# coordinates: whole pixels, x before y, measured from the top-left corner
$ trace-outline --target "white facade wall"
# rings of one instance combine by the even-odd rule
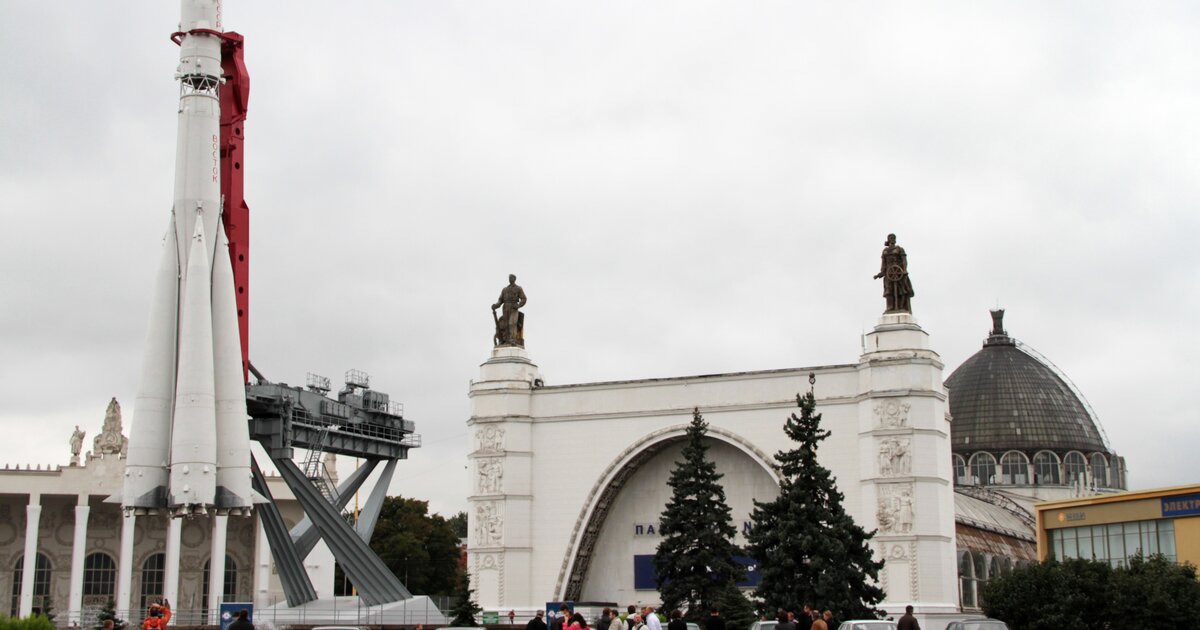
[[[706,417],[718,467],[735,473],[726,478],[726,494],[736,498],[735,520],[749,510],[739,504],[774,497],[772,454],[789,446],[782,431],[783,419],[796,410],[795,395],[809,390],[809,373],[815,374],[818,409],[832,435],[823,443],[818,457],[835,475],[848,512],[868,530],[880,527],[875,551],[889,560],[883,576],[889,610],[911,602],[931,613],[957,608],[949,431],[941,361],[911,315],[885,315],[867,339],[868,351],[855,364],[704,376],[542,387],[537,383],[538,371],[523,348],[497,347],[471,386],[472,483],[469,565],[480,604],[486,609],[535,608],[573,594],[587,601],[658,602],[658,593],[632,590],[632,556],[656,543],[631,539],[634,522],[656,522],[668,494],[664,483],[674,460],[667,444],[681,437],[695,407]],[[907,453],[894,464],[880,453],[891,446]]]

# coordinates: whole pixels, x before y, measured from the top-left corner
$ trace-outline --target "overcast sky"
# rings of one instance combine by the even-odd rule
[[[874,275],[884,235],[893,230],[909,254],[915,313],[950,372],[981,347],[995,306],[1007,308],[1006,329],[1064,369],[1091,402],[1138,488],[1198,482],[1200,255],[1200,9],[1195,3],[1011,2],[886,3],[664,2],[228,2],[224,27],[243,33],[252,81],[246,150],[246,195],[251,208],[251,359],[270,379],[302,384],[307,371],[340,379],[350,367],[369,371],[377,388],[404,402],[425,442],[399,470],[392,491],[428,500],[443,514],[466,508],[467,387],[491,349],[491,305],[511,271],[527,291],[527,348],[550,384],[852,363],[884,304]],[[177,101],[177,2],[140,1],[0,3],[0,360],[0,414],[6,463],[66,464],[73,425],[97,435],[109,397],[117,397],[131,420],[154,270],[172,199]]]

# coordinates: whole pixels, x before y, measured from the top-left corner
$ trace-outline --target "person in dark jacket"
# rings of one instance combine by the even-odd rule
[[[254,630],[254,625],[249,620],[249,613],[247,609],[242,609],[237,614],[237,618],[228,626],[228,630]]]
[[[710,607],[710,615],[704,622],[705,630],[726,630],[727,627],[724,618],[720,616],[719,608],[715,605]]]
[[[611,622],[611,609],[606,607],[603,610],[595,626],[595,630],[609,630]]]
[[[670,620],[667,627],[667,630],[687,630],[687,625],[682,618],[682,610],[676,609],[670,613]]]
[[[526,630],[548,630],[544,618],[545,611],[540,609],[536,613],[535,617],[528,622],[526,626]]]
[[[913,615],[913,605],[907,605],[905,614],[897,621],[897,630],[921,630],[919,622]]]

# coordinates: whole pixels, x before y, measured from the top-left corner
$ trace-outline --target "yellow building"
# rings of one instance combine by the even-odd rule
[[[1038,557],[1041,561],[1051,557],[1059,559],[1084,558],[1110,562],[1116,568],[1140,550],[1144,555],[1159,553],[1178,563],[1189,562],[1200,567],[1200,484],[1043,502],[1035,505]]]

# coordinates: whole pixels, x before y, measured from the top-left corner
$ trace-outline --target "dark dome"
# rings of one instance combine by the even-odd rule
[[[1014,339],[1007,336],[1002,326],[1003,311],[993,311],[994,328],[983,348],[954,371],[945,383],[949,391],[952,450],[963,454],[978,451],[1002,452],[1017,449],[1028,454],[1044,449],[1062,453],[1073,449],[1085,453],[1109,451],[1087,406],[1055,369],[1019,347]]]

